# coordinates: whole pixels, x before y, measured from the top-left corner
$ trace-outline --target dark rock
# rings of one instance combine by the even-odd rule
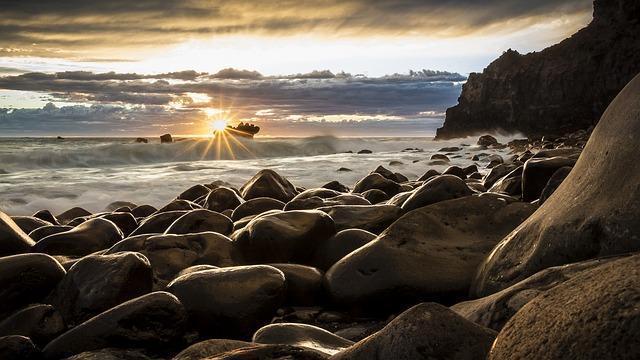
[[[490,172],[486,175],[484,179],[483,184],[485,188],[490,189],[497,181],[505,176],[515,169],[515,167],[506,165],[505,164],[501,164],[492,168]]]
[[[135,218],[131,213],[125,212],[115,212],[107,214],[101,215],[99,217],[104,219],[109,220],[115,224],[122,232],[125,237],[135,230],[138,226],[137,220]]]
[[[186,200],[175,199],[163,207],[157,210],[154,214],[157,214],[174,211],[188,211],[199,208],[201,207],[197,204]]]
[[[496,336],[496,332],[482,327],[467,320],[445,307],[435,303],[422,303],[411,308],[400,315],[392,321],[380,331],[332,357],[333,360],[386,359],[402,360],[421,359],[485,359]]]
[[[456,152],[462,150],[460,147],[445,147],[438,150],[441,152]]]
[[[141,205],[131,209],[131,213],[137,218],[145,218],[151,215],[157,211],[158,210],[154,207],[150,205]]]
[[[203,185],[199,184],[197,184],[186,190],[180,194],[177,198],[178,199],[186,200],[194,202],[197,199],[203,196],[204,196],[208,195],[211,190],[207,187]]]
[[[374,153],[372,151],[367,149],[364,149],[359,151],[358,150],[357,154],[370,154]]]
[[[437,171],[432,169],[430,169],[417,180],[420,181],[426,181],[436,176],[440,175],[441,174]]]
[[[378,189],[383,191],[390,196],[397,194],[400,190],[400,186],[397,182],[388,179],[378,173],[373,173],[368,175],[356,183],[353,188],[352,192],[357,193],[362,193],[368,190],[373,189]]]
[[[555,172],[551,177],[545,186],[540,196],[540,205],[546,201],[550,197],[566,178],[572,170],[572,167],[562,167]]]
[[[525,162],[522,175],[522,185],[523,201],[532,201],[538,199],[547,183],[553,174],[560,168],[568,166],[572,166],[576,163],[574,159],[559,157],[555,157],[551,158],[533,158]]]
[[[13,216],[12,219],[24,233],[28,234],[34,230],[41,227],[46,226],[52,226],[53,224],[47,221],[42,220],[38,218],[29,216]]]
[[[255,343],[247,342],[238,340],[222,339],[209,339],[192,345],[185,349],[175,356],[172,360],[200,360],[241,348],[250,347],[256,345]]]
[[[44,226],[33,231],[29,233],[29,237],[34,241],[38,241],[43,238],[50,235],[70,230],[73,228],[71,226],[61,225],[52,225],[50,226]]]
[[[152,269],[149,262],[142,254],[131,252],[120,252],[112,255],[93,255],[84,257],[72,266],[49,297],[47,301],[59,310],[67,325],[74,326],[100,313],[131,299],[151,292],[153,283]]]
[[[144,144],[148,143],[148,139],[139,137],[135,139],[135,143],[144,143]]]
[[[301,264],[308,264],[311,257],[320,245],[335,234],[336,230],[334,222],[331,217],[321,211],[313,210],[295,210],[297,211],[277,212],[257,217],[252,220],[243,228],[233,233],[234,245],[240,258],[246,263],[280,263],[293,262]]]
[[[226,187],[219,187],[212,190],[206,198],[204,205],[205,208],[214,211],[221,212],[228,209],[233,210],[245,201],[239,196],[231,189]]]
[[[65,276],[65,271],[61,265],[52,257],[44,254],[19,254],[0,258],[0,302],[2,306],[0,309],[0,313],[9,313],[23,306],[33,303],[40,302],[57,284]]]
[[[328,183],[323,185],[322,188],[324,188],[334,190],[340,192],[345,193],[350,191],[348,187],[344,185],[337,181],[332,181]],[[343,169],[345,168],[340,168]]]
[[[449,166],[443,173],[443,175],[452,175],[458,177],[462,179],[466,179],[466,175],[465,171],[461,168],[457,166]]]
[[[389,199],[389,197],[384,191],[377,189],[372,189],[366,191],[362,194],[364,198],[372,204],[377,204],[385,201]]]
[[[640,148],[640,142],[626,135],[640,133],[640,75],[627,86],[613,102],[594,131],[579,160],[563,184],[532,216],[498,245],[480,268],[474,286],[474,294],[484,296],[501,290],[545,268],[599,257],[636,251],[640,250],[640,242],[636,239],[640,231],[640,192],[636,186],[640,181],[640,167],[629,165],[629,160],[635,157]]]
[[[524,167],[520,166],[509,173],[497,181],[489,190],[491,192],[502,193],[515,196],[519,198],[522,196],[522,176],[523,168]]]
[[[640,5],[636,0],[595,0],[593,19],[590,25],[558,44],[541,51],[523,55],[510,49],[487,67],[482,74],[471,73],[460,96],[458,105],[447,110],[444,126],[437,131],[437,139],[443,139],[498,129],[510,132],[518,131],[528,135],[540,135],[561,134],[589,127],[595,124],[619,91],[640,72],[640,23],[637,19]]]
[[[195,265],[184,269],[177,273],[174,279],[184,275],[200,271],[209,270],[219,269],[220,267],[215,266],[211,265]]]
[[[431,156],[430,160],[441,160],[446,162],[450,162],[450,161],[449,157],[443,154],[435,154]]]
[[[206,232],[208,231],[215,232],[225,235],[229,235],[233,229],[233,223],[230,218],[217,212],[204,209],[197,209],[188,212],[173,222],[165,232],[167,234],[186,234]]]
[[[477,145],[487,147],[499,144],[497,139],[494,137],[490,135],[482,135],[484,136],[480,136],[477,142]]]
[[[377,237],[376,235],[367,231],[359,229],[346,229],[339,232],[320,245],[317,249],[312,262],[314,266],[326,271],[334,264],[353,251],[365,245]]]
[[[172,134],[165,134],[160,136],[160,143],[173,143],[173,139],[171,135]]]
[[[580,359],[636,359],[640,357],[640,345],[637,335],[640,330],[640,320],[638,304],[640,297],[640,255],[635,255],[603,264],[589,271],[584,271],[532,300],[513,316],[504,327],[498,336],[491,351],[489,359],[507,359],[520,358],[553,359],[565,358]]]
[[[158,213],[150,216],[141,221],[139,225],[130,235],[131,236],[146,234],[163,233],[178,219],[190,211],[184,210],[179,211],[171,211]]]
[[[8,215],[0,211],[0,256],[5,256],[28,252],[35,243]]]
[[[61,225],[65,225],[67,224],[74,219],[79,217],[90,216],[91,212],[79,207],[74,207],[56,216],[56,217]]]
[[[12,335],[8,336],[0,337],[0,359],[38,360],[41,359],[41,354],[32,341],[28,337],[17,335]]]
[[[298,210],[306,210],[317,209],[323,207],[345,205],[371,205],[370,202],[360,195],[352,194],[342,194],[334,197],[325,199],[315,196],[302,199],[294,199],[287,203],[284,209],[285,211]]]
[[[20,310],[0,322],[0,336],[17,335],[25,336],[29,338],[36,344],[41,346],[46,344],[52,339],[65,330],[65,324],[60,314],[51,305],[35,304]]]
[[[268,264],[283,272],[286,280],[286,294],[284,304],[288,305],[303,306],[312,306],[323,302],[323,279],[324,273],[318,269],[313,267],[295,264]]]
[[[64,333],[49,343],[43,350],[45,357],[52,359],[65,357],[84,352],[108,347],[129,348],[148,348],[157,351],[170,347],[181,337],[184,331],[186,316],[184,308],[175,296],[165,292],[154,292],[128,301],[96,316]]]
[[[58,219],[48,210],[41,210],[37,212],[32,216],[42,220],[47,221],[54,225],[59,225]]]
[[[441,175],[430,179],[412,193],[401,206],[404,211],[409,211],[439,202],[471,195],[473,193],[466,183],[458,177],[451,175]]]
[[[33,251],[54,255],[83,256],[108,248],[124,238],[120,229],[112,222],[108,220],[100,218],[95,218],[87,221],[70,230],[50,235],[38,241],[33,247]]]
[[[321,328],[312,325],[292,323],[279,323],[265,326],[259,329],[253,336],[252,342],[263,344],[283,344],[310,348],[330,356],[351,346],[355,343],[343,338]]]
[[[325,212],[334,220],[336,230],[339,231],[347,229],[360,229],[375,233],[380,233],[403,214],[402,209],[396,206],[383,204],[385,205],[342,205],[318,208],[318,210]]]
[[[313,349],[305,347],[277,344],[272,344],[268,345],[257,345],[250,347],[242,348],[224,353],[214,357],[208,359],[212,360],[254,360],[258,359],[263,360],[319,360],[329,358],[325,354]]]
[[[126,207],[130,209],[137,207],[137,205],[131,202],[125,201],[116,201],[107,205],[104,210],[106,212],[113,212],[121,208]]]
[[[345,167],[341,167],[336,171],[341,172],[351,172],[354,170]]]
[[[465,175],[468,176],[474,173],[478,173],[478,169],[477,165],[473,164],[463,168],[463,170]]]
[[[389,170],[382,166],[379,166],[369,174],[379,174],[386,178],[387,179],[398,183],[403,181],[401,180],[403,179],[399,179],[396,174],[390,170]]]
[[[473,173],[468,175],[467,179],[476,179],[478,180],[483,178],[482,174],[478,173],[480,172],[475,172]]]
[[[248,216],[257,215],[269,210],[280,210],[284,209],[285,204],[281,201],[274,199],[266,197],[257,198],[251,199],[241,204],[236,208],[234,210],[231,216],[232,221],[236,221]]]
[[[335,264],[326,274],[326,285],[333,299],[337,303],[367,307],[379,305],[392,307],[418,300],[451,297],[467,293],[477,267],[500,239],[517,226],[533,212],[534,207],[526,203],[508,203],[495,198],[470,196],[463,198],[446,201],[423,207],[408,213],[399,219],[377,238],[367,245],[351,253]]]
[[[286,202],[290,201],[298,193],[294,186],[285,178],[281,176],[274,171],[269,169],[265,169],[260,171],[255,175],[246,183],[240,189],[242,197],[246,200],[248,200],[260,197],[267,197]]]
[[[111,348],[104,348],[99,350],[89,351],[84,352],[65,358],[65,360],[154,360],[146,355],[140,350],[125,349]]]
[[[284,299],[286,289],[284,273],[274,267],[263,265],[243,266],[201,271],[181,276],[173,281],[168,285],[167,290],[177,296],[184,305],[189,315],[190,324],[203,333],[212,335],[235,336],[247,337],[251,335],[257,328],[270,320]]]
[[[395,195],[385,203],[388,205],[392,205],[400,207],[413,193],[413,191],[405,191],[407,192],[402,192]]]

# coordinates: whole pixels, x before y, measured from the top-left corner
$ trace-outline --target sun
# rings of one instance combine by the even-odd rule
[[[214,132],[223,131],[226,129],[228,121],[225,119],[216,119],[210,122],[210,127]]]

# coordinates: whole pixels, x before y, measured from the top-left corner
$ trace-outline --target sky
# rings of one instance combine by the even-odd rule
[[[511,48],[523,53],[538,51],[571,35],[591,21],[592,5],[590,0],[283,0],[125,0],[90,2],[84,0],[46,1],[24,0],[18,1],[0,0],[0,136],[100,135],[105,136],[153,136],[167,132],[184,135],[200,135],[210,133],[210,124],[223,119],[232,124],[249,121],[262,126],[260,135],[281,136],[338,135],[361,136],[432,134],[443,121],[445,109],[455,104],[468,73],[479,72],[504,51]]]

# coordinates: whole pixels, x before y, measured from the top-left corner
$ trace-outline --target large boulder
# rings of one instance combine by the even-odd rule
[[[233,229],[233,223],[230,218],[215,211],[204,209],[196,209],[188,212],[177,219],[169,226],[165,232],[167,234],[187,234],[205,232],[209,231],[227,235],[231,233]]]
[[[338,231],[355,228],[364,230],[378,234],[385,229],[400,217],[403,213],[402,209],[393,205],[339,205],[335,206],[323,207],[317,209],[328,214],[332,218]]]
[[[154,292],[128,301],[94,317],[64,333],[49,343],[42,351],[47,359],[57,359],[88,351],[110,347],[129,348],[149,348],[158,352],[171,346],[183,335],[186,321],[186,314],[183,306],[175,296],[165,292]]]
[[[45,304],[34,304],[20,310],[0,322],[0,336],[17,335],[25,336],[29,338],[36,344],[41,346],[45,345],[52,339],[61,333],[65,330],[65,324],[61,315],[53,306]]]
[[[519,358],[542,359],[636,359],[640,358],[640,342],[637,335],[640,331],[640,254],[606,263],[580,274],[537,297],[528,303],[509,320],[496,339],[489,358],[494,360]]]
[[[36,242],[50,235],[71,230],[73,227],[65,225],[53,225],[49,226],[44,226],[34,230],[29,233],[29,237]]]
[[[100,313],[131,299],[151,292],[153,283],[153,276],[149,261],[141,253],[127,252],[121,252],[110,255],[91,255],[83,258],[73,265],[49,297],[48,302],[56,307],[62,315],[67,325],[74,326]]]
[[[261,328],[253,335],[252,342],[262,344],[281,344],[298,346],[311,348],[328,355],[332,355],[341,351],[351,346],[355,343],[321,328],[311,325],[295,323],[279,323],[277,324],[271,324]]]
[[[348,255],[333,266],[326,274],[326,282],[332,298],[339,303],[359,305],[399,305],[417,300],[456,296],[467,293],[477,267],[500,239],[516,227],[533,212],[533,206],[526,203],[508,203],[495,197],[471,196],[438,203],[415,210],[403,216],[372,242]]]
[[[377,235],[367,231],[359,229],[348,229],[340,231],[323,243],[317,248],[312,261],[313,265],[321,269],[326,271],[334,264],[353,251],[365,245],[377,237]]]
[[[434,303],[422,303],[411,308],[397,317],[381,330],[332,357],[331,360],[367,360],[371,359],[390,360],[435,359],[460,360],[484,360],[496,335],[495,331],[484,328],[463,318],[444,306]]]
[[[285,305],[302,306],[312,306],[322,303],[324,299],[323,288],[323,279],[324,273],[316,268],[308,266],[296,264],[268,264],[283,272],[286,282],[286,288]]]
[[[178,219],[189,212],[191,209],[187,210],[179,210],[156,213],[145,218],[139,225],[129,236],[133,236],[145,234],[162,233],[164,232]]]
[[[250,342],[228,339],[210,339],[196,343],[183,350],[171,360],[199,360],[215,356],[216,355],[242,348],[254,346],[255,344]]]
[[[183,192],[179,195],[178,195],[177,199],[185,200],[190,201],[194,201],[209,194],[211,189],[201,184],[196,184]]]
[[[245,201],[233,190],[227,187],[219,187],[212,190],[207,196],[204,202],[204,208],[214,211],[218,212],[222,212],[226,210],[233,210]]]
[[[27,234],[36,229],[40,227],[54,225],[49,222],[35,217],[29,216],[13,216],[12,219],[18,226],[23,232]]]
[[[237,254],[245,263],[270,263],[293,262],[304,264],[308,264],[311,257],[320,244],[326,241],[336,232],[334,223],[331,217],[322,211],[312,210],[302,210],[298,211],[276,212],[271,214],[259,216],[250,221],[245,227],[235,232],[232,236]]]
[[[167,290],[177,296],[184,305],[189,315],[190,324],[203,333],[214,335],[248,337],[260,326],[265,324],[272,318],[284,299],[286,287],[284,274],[279,270],[273,267],[264,265],[254,265],[199,271],[184,275],[177,278],[168,285]]]
[[[297,195],[298,193],[294,185],[290,183],[287,179],[283,177],[274,171],[269,169],[265,169],[260,171],[241,187],[240,191],[243,199],[248,200],[260,197],[269,197],[283,202],[287,202]]]
[[[594,130],[578,161],[569,175],[553,194],[530,218],[501,241],[490,254],[479,270],[473,289],[475,295],[484,296],[501,290],[545,268],[604,256],[640,250],[640,190],[637,186],[640,181],[640,168],[631,161],[640,150],[640,142],[629,134],[640,134],[640,76],[637,76],[613,101]]]
[[[83,256],[108,248],[123,239],[123,233],[114,223],[108,220],[100,218],[94,218],[83,223],[70,230],[50,235],[38,241],[33,247],[33,251],[54,255]]]
[[[8,215],[0,211],[0,256],[5,256],[28,252],[35,243]]]
[[[368,190],[375,189],[381,190],[385,192],[388,196],[392,196],[400,192],[401,187],[398,183],[383,176],[378,173],[373,173],[368,175],[356,183],[353,188],[352,192],[357,193],[362,193]]]
[[[523,168],[522,175],[522,195],[524,201],[533,201],[539,198],[544,188],[549,180],[556,171],[563,167],[575,165],[576,160],[562,157],[553,157],[551,158],[533,158],[526,161]]]
[[[237,221],[248,216],[258,215],[266,211],[273,210],[284,210],[285,203],[281,201],[275,199],[264,197],[257,198],[251,199],[239,205],[232,213],[231,218],[233,221]]]
[[[462,179],[453,175],[441,175],[430,179],[423,185],[416,189],[404,202],[401,207],[405,211],[409,211],[439,202],[471,195],[473,192]]]
[[[72,221],[73,220],[79,217],[83,217],[92,215],[92,213],[80,207],[75,207],[70,209],[69,209],[58,215],[56,217],[61,225],[65,225]]]

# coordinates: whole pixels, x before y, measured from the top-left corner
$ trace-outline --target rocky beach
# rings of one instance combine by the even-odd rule
[[[86,139],[8,140],[0,153],[0,177],[6,208],[0,209],[0,359],[53,360],[177,360],[220,359],[340,360],[623,359],[640,359],[640,166],[635,163],[640,147],[640,2],[628,0],[595,0],[592,24],[568,39],[539,53],[524,55],[508,51],[480,74],[470,74],[457,105],[449,109],[435,140],[415,138],[337,140],[333,137],[287,140],[240,139],[235,154],[223,153],[210,142],[163,135],[162,141]],[[108,201],[91,195],[108,186],[111,193],[132,195]],[[116,182],[119,177],[137,177],[137,182]],[[58,153],[49,154],[54,140],[59,144]],[[93,176],[94,182],[78,180]],[[25,152],[24,140],[32,143]]]

